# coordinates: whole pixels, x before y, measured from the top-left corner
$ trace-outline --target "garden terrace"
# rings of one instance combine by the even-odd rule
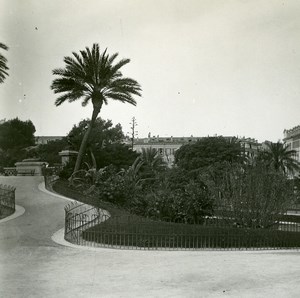
[[[93,205],[95,210],[94,216],[87,216],[86,211],[91,212],[90,206],[85,207],[80,203],[80,212],[75,208],[66,210],[66,231],[65,238],[70,242],[82,245],[105,247],[133,249],[155,249],[178,250],[210,249],[229,250],[246,250],[300,248],[300,230],[299,217],[295,216],[291,216],[283,217],[269,228],[247,227],[242,227],[236,224],[235,219],[226,218],[206,218],[203,222],[195,223],[190,223],[159,221],[131,214],[127,211],[119,208],[111,204],[83,194],[77,190],[69,187],[66,181],[59,180],[54,185],[53,189],[57,192],[89,205]],[[110,216],[105,215],[97,216],[97,211],[99,215],[99,209],[108,211]]]

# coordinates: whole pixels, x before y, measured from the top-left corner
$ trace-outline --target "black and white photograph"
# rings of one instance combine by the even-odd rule
[[[0,0],[0,297],[7,298],[123,298],[147,297],[210,298],[228,297],[297,298],[300,294],[300,1],[294,0]]]

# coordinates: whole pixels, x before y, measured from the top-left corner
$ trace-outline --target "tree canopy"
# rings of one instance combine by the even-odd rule
[[[84,160],[90,164],[92,163],[90,154],[92,153],[96,161],[97,168],[101,168],[106,166],[112,164],[118,168],[126,167],[132,164],[138,154],[132,151],[122,143],[124,136],[121,125],[117,124],[114,126],[111,120],[104,120],[99,117],[96,120],[91,130],[89,139],[87,145],[87,152],[84,156]],[[74,125],[67,137],[71,148],[75,150],[79,150],[80,145],[87,129],[89,125],[89,119],[81,120],[78,125]]]
[[[61,157],[59,156],[59,152],[60,152],[68,147],[67,137],[64,137],[63,139],[50,141],[46,144],[42,144],[38,145],[35,151],[38,157],[43,161],[44,161],[48,162],[50,166],[54,166],[56,164],[60,164],[61,162]]]
[[[175,164],[182,168],[186,170],[193,170],[202,168],[210,166],[214,164],[218,164],[226,162],[231,163],[237,162],[241,162],[243,159],[242,149],[240,144],[236,138],[229,139],[224,137],[204,137],[199,140],[195,143],[184,145],[177,150],[175,154]]]
[[[30,120],[23,121],[16,118],[8,121],[3,120],[0,126],[0,134],[1,166],[14,166],[14,163],[26,157],[26,153],[25,148],[35,145],[35,140],[34,135],[35,131],[35,127]]]

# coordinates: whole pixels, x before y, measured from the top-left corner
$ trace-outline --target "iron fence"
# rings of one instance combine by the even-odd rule
[[[4,175],[7,176],[17,176],[17,171],[16,167],[5,167],[3,168],[4,170]]]
[[[84,245],[88,244],[86,239],[83,238],[83,233],[90,228],[98,225],[110,218],[110,215],[108,211],[75,201],[65,206],[65,230],[64,239],[74,244]]]
[[[14,213],[15,211],[15,187],[11,186],[3,185],[0,184],[0,218],[2,218],[10,215]]]
[[[60,177],[53,175],[44,175],[45,188],[50,191],[53,191],[52,186],[56,180],[57,181],[59,178]]]
[[[236,224],[233,219],[217,218],[207,218],[196,223],[159,221],[141,217],[135,215],[125,216],[111,216],[107,211],[84,204],[74,203],[76,204],[69,204],[65,209],[65,239],[70,242],[79,245],[127,249],[190,250],[208,249],[221,250],[244,250],[277,249],[300,248],[300,223],[278,221],[268,228],[250,227],[242,227]]]

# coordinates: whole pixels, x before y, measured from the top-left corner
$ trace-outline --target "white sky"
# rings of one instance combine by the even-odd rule
[[[36,135],[64,135],[80,120],[91,116],[92,106],[81,107],[81,103],[65,103],[59,107],[54,107],[55,96],[50,87],[53,78],[52,69],[63,66],[63,57],[98,42],[102,49],[108,48],[109,53],[119,52],[119,58],[130,58],[132,62],[123,68],[123,74],[137,80],[142,86],[143,94],[136,107],[112,101],[102,109],[100,116],[105,119],[111,119],[114,124],[121,123],[125,133],[129,131],[131,118],[135,116],[138,123],[138,137],[144,137],[148,134],[164,136],[185,136],[230,135],[252,137],[262,141],[267,140],[276,141],[283,138],[283,130],[300,124],[299,110],[300,102],[300,1],[253,0],[62,0],[0,0],[0,40],[10,47],[8,52],[1,51],[9,59],[10,75],[0,87],[0,119],[18,117],[23,120],[31,119],[36,127]]]

